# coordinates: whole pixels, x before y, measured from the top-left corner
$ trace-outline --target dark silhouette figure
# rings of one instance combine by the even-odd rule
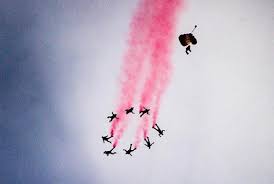
[[[108,121],[111,122],[114,118],[119,119],[117,116],[117,114],[114,114],[112,111],[112,115],[107,117],[107,118],[111,119]]]
[[[161,130],[157,124],[155,124],[156,125],[156,127],[154,126],[152,128],[155,129],[159,134],[160,137],[163,135],[163,133],[165,130]],[[156,128],[157,127],[157,128]]]
[[[115,147],[112,148],[112,149],[108,151],[104,151],[104,155],[105,153],[108,157],[110,153],[111,154],[113,154],[111,155],[116,154],[116,152],[112,152]]]
[[[133,114],[135,113],[133,111],[134,107],[132,107],[130,108],[125,110],[126,112],[126,114],[132,113]]]
[[[191,49],[189,44],[186,48],[186,51],[185,51],[188,56],[189,52],[191,52]]]
[[[139,113],[141,118],[144,114],[146,114],[150,115],[149,114],[150,109],[148,109],[144,107],[142,108],[145,110],[140,110]]]
[[[128,154],[132,156],[131,153],[132,152],[135,150],[136,150],[136,148],[132,149],[131,148],[132,148],[132,144],[130,144],[130,148],[128,150],[123,149],[125,152],[125,154]]]
[[[154,143],[155,142],[151,143],[148,136],[147,138],[144,139],[146,143],[146,144],[143,145],[147,146],[150,150],[151,147]]]
[[[179,36],[179,40],[182,46],[186,47],[186,51],[185,51],[188,56],[189,52],[191,52],[191,44],[194,45],[198,44],[197,43],[197,40],[192,33],[193,33],[193,32],[197,27],[197,25],[195,25],[195,26],[191,33],[183,34]]]
[[[107,134],[106,136],[102,136],[103,143],[105,143],[105,141],[110,143],[112,142],[108,140],[110,139],[114,136],[109,136],[109,138]]]

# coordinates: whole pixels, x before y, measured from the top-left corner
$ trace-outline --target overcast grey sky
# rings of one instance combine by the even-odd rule
[[[174,68],[171,82],[163,99],[158,122],[166,130],[166,134],[160,138],[152,131],[151,138],[155,143],[150,151],[142,146],[135,152],[133,157],[128,157],[121,151],[133,141],[137,121],[133,117],[130,121],[131,125],[117,148],[118,155],[107,157],[101,153],[111,146],[102,143],[100,136],[108,133],[107,115],[115,109],[119,90],[118,81],[122,57],[126,47],[126,41],[129,25],[137,0],[106,1],[78,0],[22,1],[16,0],[12,1],[2,0],[0,4],[0,160],[0,183],[33,183],[72,184],[76,183],[103,184],[113,183],[126,184],[153,183],[192,184],[272,184],[274,180],[274,66],[273,58],[274,4],[272,0],[232,0],[228,1],[206,0],[198,0],[186,1],[186,6],[181,13],[177,27],[177,35],[191,31],[194,25],[198,25],[195,35],[199,43],[192,48],[192,53],[187,56],[175,37],[172,60]]]

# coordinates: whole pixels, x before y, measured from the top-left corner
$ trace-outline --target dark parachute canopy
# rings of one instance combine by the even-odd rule
[[[185,46],[189,45],[190,43],[194,45],[197,44],[197,40],[193,35],[192,33],[187,33],[189,34],[183,34],[179,36],[179,40],[182,45]]]
[[[197,44],[197,40],[192,33],[195,29],[197,26],[196,24],[195,26],[191,33],[183,34],[179,36],[179,40],[182,45],[182,46],[186,46],[190,44],[194,44],[193,45]]]

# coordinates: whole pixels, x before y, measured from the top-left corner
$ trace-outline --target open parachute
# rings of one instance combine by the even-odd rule
[[[193,32],[197,27],[197,26],[196,24],[191,33],[183,34],[180,35],[179,38],[178,38],[182,46],[186,47],[186,52],[188,55],[188,52],[191,52],[190,47],[191,43],[192,45],[196,45],[197,44],[197,40],[192,33],[193,33]]]
[[[182,33],[179,37],[179,40],[182,45],[182,46],[186,46],[190,44],[196,45],[197,44],[197,40],[192,33],[194,33],[192,32],[196,29],[197,25],[195,25],[195,26],[191,33],[183,34]]]

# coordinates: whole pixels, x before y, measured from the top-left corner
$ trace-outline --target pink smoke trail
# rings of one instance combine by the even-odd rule
[[[128,48],[123,59],[122,68],[122,72],[120,78],[121,89],[120,93],[119,104],[116,111],[119,119],[115,119],[112,124],[110,130],[110,134],[114,136],[114,141],[113,146],[116,147],[127,126],[124,110],[132,106],[137,91],[137,87],[140,81],[140,77],[143,67],[145,59],[148,49],[146,44],[149,37],[147,28],[150,23],[150,19],[146,17],[149,15],[151,5],[153,2],[149,0],[141,0],[138,5],[138,7],[131,21],[129,37],[128,44]]]
[[[156,96],[154,109],[152,117],[152,124],[153,122],[152,128],[157,123],[157,119],[158,117],[161,99],[170,81],[170,79],[172,72],[171,55],[172,48],[171,50],[172,37],[173,39],[174,37],[176,21],[176,20],[179,14],[179,10],[181,9],[184,4],[183,0],[175,2],[175,5],[177,2],[176,10],[178,10],[173,12],[175,13],[171,16],[173,20],[171,25],[173,28],[173,30],[171,30],[169,35],[169,39],[165,39],[166,44],[162,44],[167,48],[162,48],[162,50],[167,52],[162,52],[163,54],[160,59],[162,62],[161,66],[158,71],[160,74],[158,79],[158,83],[159,85],[156,91],[155,97]]]
[[[140,107],[146,107],[151,106],[155,100],[156,107],[153,116],[153,126],[155,125],[158,114],[160,103],[161,98],[169,82],[170,77],[172,69],[170,60],[171,56],[171,46],[172,40],[174,36],[176,19],[181,6],[183,2],[182,0],[156,0],[152,2],[158,4],[155,7],[150,33],[153,44],[149,48],[152,52],[150,58],[150,74],[145,83],[142,95],[141,96],[141,103]],[[140,140],[140,135],[141,129],[144,134],[144,138],[147,137],[149,126],[149,122],[147,118],[144,118],[138,129],[136,134],[135,147],[138,147]]]

